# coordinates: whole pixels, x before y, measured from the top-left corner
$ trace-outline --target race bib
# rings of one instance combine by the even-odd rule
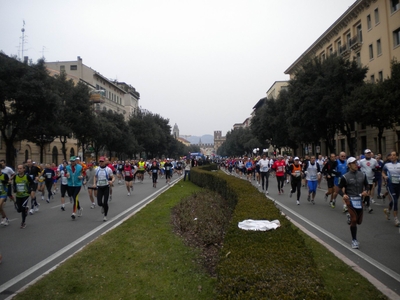
[[[165,169],[168,171],[169,169],[170,171],[170,167],[168,165]]]
[[[400,178],[399,178],[400,176],[398,175],[393,175],[392,174],[391,179],[392,184],[399,184],[400,182]]]
[[[300,171],[295,171],[295,176],[298,177],[300,176]]]
[[[315,175],[310,175],[310,180],[316,180],[317,178],[317,176]]]
[[[25,192],[25,184],[23,183],[18,183],[17,186],[17,192]]]
[[[263,167],[262,170],[262,172],[268,172],[268,167]]]
[[[356,209],[362,209],[362,200],[360,196],[356,196],[358,197],[350,197],[350,201],[352,206]]]
[[[104,186],[108,184],[106,179],[100,179],[102,180],[98,180],[98,185],[100,186]]]
[[[52,174],[50,173],[46,173],[46,176],[49,180],[52,176]]]
[[[157,173],[157,169],[153,169],[152,171],[153,173]]]

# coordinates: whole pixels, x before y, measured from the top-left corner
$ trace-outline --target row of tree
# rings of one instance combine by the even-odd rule
[[[242,155],[250,152],[254,147],[264,148],[268,147],[271,140],[278,148],[285,147],[295,149],[304,144],[319,144],[323,140],[332,153],[335,149],[335,136],[339,133],[346,136],[351,155],[355,155],[356,149],[352,138],[355,128],[355,123],[378,128],[378,143],[379,151],[382,152],[381,140],[385,129],[396,129],[400,118],[400,63],[392,61],[391,76],[384,80],[376,82],[364,82],[368,68],[359,66],[355,61],[345,60],[339,56],[332,56],[322,61],[316,58],[307,62],[295,74],[294,78],[289,81],[287,88],[282,90],[276,99],[265,99],[265,103],[256,112],[251,121],[250,128],[239,131],[233,130],[227,134],[225,144],[219,149],[218,154],[223,155]]]
[[[95,112],[90,101],[89,87],[80,81],[76,85],[72,80],[68,80],[65,72],[53,77],[48,74],[44,60],[40,60],[36,63],[24,63],[0,53],[0,131],[6,146],[6,160],[10,165],[14,165],[15,151],[14,145],[17,141],[26,140],[37,144],[40,148],[40,160],[43,161],[43,150],[45,146],[57,139],[61,141],[63,157],[67,158],[66,144],[72,137],[76,138],[84,154],[87,150],[95,152],[96,157],[101,153],[106,153],[110,156],[127,157],[132,158],[142,154],[150,158],[165,156],[175,157],[184,155],[189,152],[199,152],[198,146],[187,147],[172,137],[169,120],[145,110],[141,110],[125,122],[123,115],[115,113],[110,110]]]

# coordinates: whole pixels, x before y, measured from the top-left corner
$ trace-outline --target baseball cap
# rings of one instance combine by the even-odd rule
[[[369,149],[366,149],[364,152],[364,154],[370,153],[373,152]]]
[[[104,162],[105,160],[105,156],[104,158],[103,156],[99,158],[99,162]]]
[[[295,157],[294,160],[299,160],[299,157]]]
[[[347,160],[347,164],[350,164],[356,161],[356,158],[352,157],[349,157]]]

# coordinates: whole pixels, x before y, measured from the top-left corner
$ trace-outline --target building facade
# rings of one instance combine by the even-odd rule
[[[284,72],[292,77],[307,59],[318,57],[322,60],[331,55],[336,53],[349,60],[356,60],[359,65],[368,67],[367,80],[374,82],[378,80],[382,81],[391,76],[391,60],[400,59],[400,7],[399,0],[357,0]],[[369,148],[376,154],[378,150],[377,129],[356,124],[353,135],[357,153],[361,153],[364,149]],[[399,138],[396,132],[400,132],[400,126],[391,130],[385,130],[382,141],[382,152],[386,153],[394,148],[398,150]],[[338,133],[336,140],[336,152],[343,151],[348,152],[349,147],[344,136]],[[327,149],[322,143],[320,149],[318,145],[306,145],[303,150],[304,155],[306,151],[315,154],[319,152],[325,154]]]
[[[86,84],[91,91],[91,99],[94,111],[111,110],[124,116],[125,120],[128,120],[130,116],[134,114],[138,111],[140,94],[130,85],[123,82],[119,82],[115,80],[111,80],[89,67],[83,64],[82,57],[78,56],[76,61],[68,61],[46,62],[46,66],[51,74],[55,74],[65,72],[69,78],[73,79],[76,82],[80,81]]]

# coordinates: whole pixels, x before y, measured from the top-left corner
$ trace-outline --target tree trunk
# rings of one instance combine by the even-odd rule
[[[65,160],[67,160],[67,152],[66,148],[67,136],[63,135],[65,136],[60,136],[59,139],[62,145],[62,151],[64,159]]]
[[[13,143],[13,140],[9,139],[4,139],[6,146],[6,161],[8,166],[11,166],[16,169],[15,166],[15,158],[16,150]]]

